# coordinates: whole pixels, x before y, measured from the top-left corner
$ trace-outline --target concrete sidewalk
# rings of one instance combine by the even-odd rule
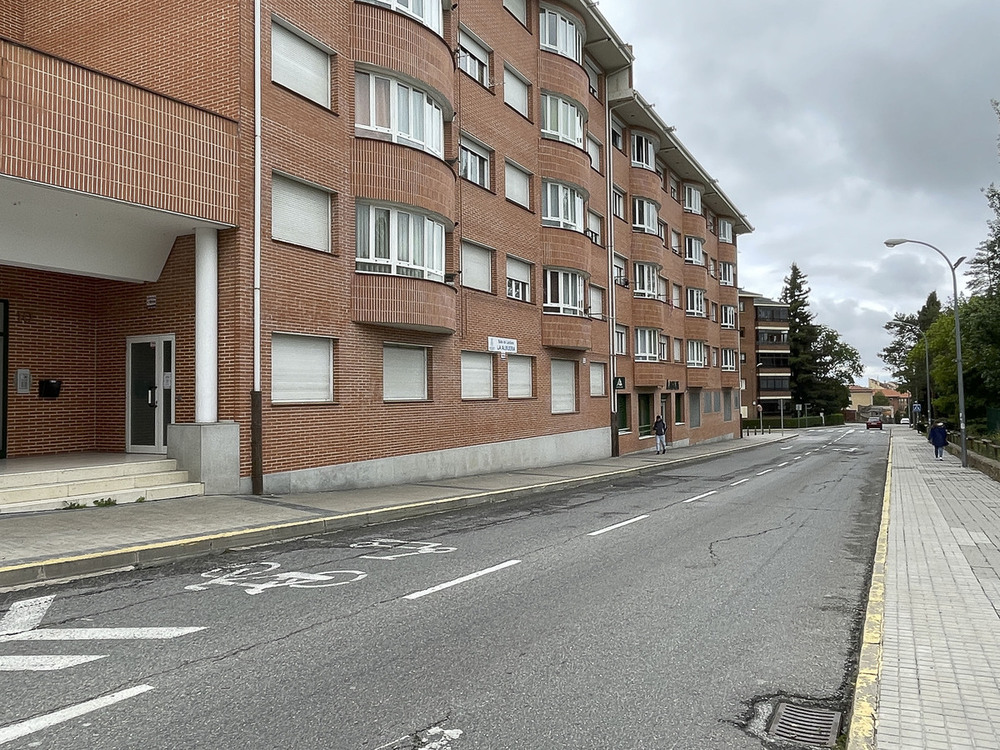
[[[1000,749],[1000,512],[1000,484],[973,469],[964,468],[953,454],[938,462],[924,436],[911,430],[893,430],[884,511],[866,622],[848,749],[892,750]]]
[[[652,449],[619,457],[511,472],[444,479],[431,482],[362,489],[278,496],[201,496],[110,507],[7,515],[0,519],[0,591],[67,578],[158,564],[178,559],[221,552],[227,549],[301,537],[492,502],[497,502],[650,472],[790,438],[796,434],[792,430],[673,449],[660,456]]]

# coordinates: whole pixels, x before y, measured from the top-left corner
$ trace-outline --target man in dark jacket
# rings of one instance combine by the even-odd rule
[[[943,460],[944,447],[948,444],[947,432],[944,426],[943,422],[938,422],[935,426],[930,429],[928,435],[928,439],[934,447],[935,460]]]
[[[666,449],[666,425],[661,416],[657,414],[653,427],[653,431],[656,437],[656,450],[657,454],[665,453]]]

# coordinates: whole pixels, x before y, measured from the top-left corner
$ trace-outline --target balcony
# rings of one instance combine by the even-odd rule
[[[447,334],[455,333],[457,326],[457,296],[455,288],[447,284],[408,277],[384,274],[357,274],[353,276],[351,293],[352,305],[352,320],[358,323],[378,325],[395,328]]]
[[[542,343],[545,347],[585,351],[592,349],[592,324],[589,318],[577,316],[552,314],[543,314],[541,323]]]

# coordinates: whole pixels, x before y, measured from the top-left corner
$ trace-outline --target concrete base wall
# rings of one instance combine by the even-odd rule
[[[610,457],[610,428],[598,428],[591,430],[401,456],[264,475],[264,491],[268,494],[284,494],[348,489],[409,483],[554,465],[562,463]],[[251,493],[251,479],[247,477],[241,480],[241,492]]]
[[[168,457],[177,460],[179,468],[188,471],[190,480],[205,484],[205,494],[235,494],[241,491],[240,468],[240,437],[239,424],[231,421],[217,423],[177,424],[168,425]]]

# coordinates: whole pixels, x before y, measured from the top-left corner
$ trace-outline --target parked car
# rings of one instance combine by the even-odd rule
[[[904,417],[899,420],[899,424],[903,425],[907,425],[911,424],[909,419]]]
[[[883,423],[880,417],[870,417],[867,421],[866,426],[866,430],[874,428],[881,429],[883,428]]]

